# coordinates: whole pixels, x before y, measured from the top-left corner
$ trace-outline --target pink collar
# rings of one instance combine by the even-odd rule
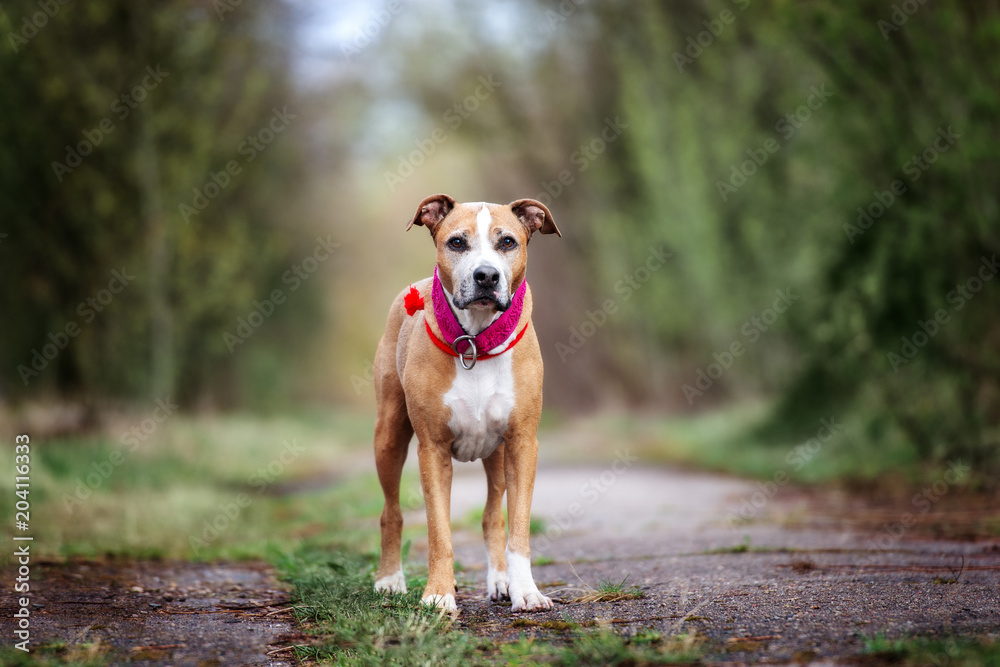
[[[483,331],[474,337],[475,349],[483,354],[501,345],[514,333],[522,313],[524,296],[527,288],[526,280],[524,280],[514,294],[510,307],[496,320]],[[456,339],[468,335],[457,319],[448,302],[438,275],[437,267],[435,266],[432,289],[432,300],[435,316],[445,342],[460,354],[469,349],[469,343],[467,338],[455,344]]]

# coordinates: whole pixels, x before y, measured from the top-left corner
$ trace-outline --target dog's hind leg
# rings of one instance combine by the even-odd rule
[[[407,413],[402,388],[376,387],[379,394],[378,411],[375,428],[374,447],[377,472],[384,496],[384,508],[380,519],[381,535],[381,553],[375,585],[375,590],[402,593],[407,591],[401,561],[401,540],[403,519],[400,503],[400,483],[402,471],[407,456],[409,443],[414,432]]]

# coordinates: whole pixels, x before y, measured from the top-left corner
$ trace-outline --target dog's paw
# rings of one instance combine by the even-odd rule
[[[376,580],[374,587],[375,591],[380,592],[399,593],[403,594],[407,593],[407,589],[405,580],[402,569],[393,574]]]
[[[512,611],[537,611],[551,609],[553,605],[551,599],[541,594],[532,578],[529,558],[508,550],[506,554],[506,559],[508,567],[508,590],[512,603]]]
[[[443,595],[437,594],[432,594],[422,598],[422,603],[426,605],[436,607],[448,613],[457,613],[458,609],[454,595],[450,594]]]
[[[508,574],[507,570],[499,571],[491,567],[488,569],[487,582],[487,594],[490,600],[494,601],[498,601],[505,598],[509,598],[508,585]]]
[[[551,599],[543,595],[536,589],[523,595],[518,595],[512,596],[512,612],[525,611],[542,611],[550,609],[554,606]]]

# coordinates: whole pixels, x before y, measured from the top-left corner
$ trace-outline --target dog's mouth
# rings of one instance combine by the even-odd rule
[[[509,303],[502,303],[496,294],[480,293],[475,295],[470,299],[460,303],[455,303],[456,308],[464,310],[472,308],[492,308],[500,312],[506,311],[510,307]]]

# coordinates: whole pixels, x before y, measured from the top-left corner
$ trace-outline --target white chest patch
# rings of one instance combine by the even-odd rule
[[[507,429],[509,417],[515,405],[512,370],[512,353],[506,353],[494,358],[480,361],[470,370],[464,370],[456,357],[456,377],[451,387],[443,397],[444,404],[451,408],[452,414],[448,424],[454,436],[452,455],[456,460],[465,462],[488,457],[499,446]]]

